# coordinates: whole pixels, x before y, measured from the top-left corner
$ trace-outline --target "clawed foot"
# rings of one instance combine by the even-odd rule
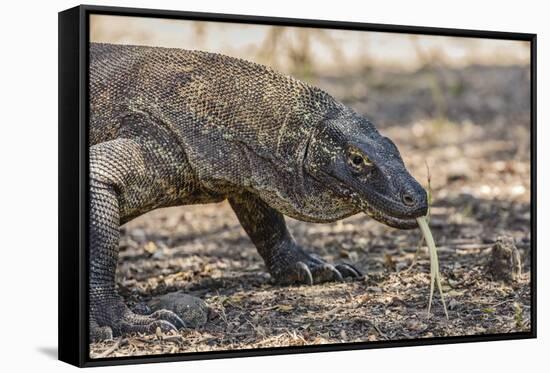
[[[152,334],[156,332],[158,327],[163,332],[175,331],[186,326],[181,318],[171,311],[167,310],[159,310],[147,315],[140,315],[133,312],[124,305],[121,300],[112,305],[94,306],[95,312],[91,315],[92,319],[90,326],[90,337],[92,341],[109,339],[113,336],[135,333],[141,333]]]
[[[298,247],[288,248],[286,254],[280,255],[272,266],[270,273],[275,279],[277,283],[285,285],[290,284],[304,284],[309,285],[333,281],[342,282],[346,278],[358,279],[363,277],[363,274],[356,268],[350,264],[344,263],[332,265],[313,255],[308,254]]]

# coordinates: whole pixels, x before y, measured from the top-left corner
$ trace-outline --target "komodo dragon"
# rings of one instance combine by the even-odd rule
[[[371,122],[337,101],[324,91],[255,63],[218,54],[178,49],[100,44],[92,43],[90,47],[89,211],[90,217],[89,288],[91,340],[134,332],[150,332],[185,327],[182,321],[173,311],[161,310],[148,315],[140,315],[131,311],[116,292],[115,279],[119,247],[119,226],[153,209],[170,206],[218,202],[228,199],[238,219],[256,247],[272,277],[280,284],[309,284],[340,280],[344,277],[360,277],[361,273],[349,264],[332,265],[308,253],[296,243],[285,224],[284,215],[303,221],[322,223],[331,222],[362,212],[390,226],[405,229],[418,227],[415,218],[427,214],[427,193],[406,169],[397,148],[391,140],[379,134]]]

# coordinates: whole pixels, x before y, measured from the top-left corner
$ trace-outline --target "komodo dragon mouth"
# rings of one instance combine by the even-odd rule
[[[418,224],[416,218],[400,218],[392,216],[370,207],[363,210],[368,216],[374,219],[391,227],[401,229],[413,229],[418,228]]]
[[[358,206],[358,209],[370,217],[382,223],[394,228],[401,229],[414,229],[418,228],[417,217],[425,216],[427,213],[427,203],[422,207],[414,211],[414,213],[397,210],[384,209],[383,206],[389,206],[392,202],[389,198],[375,191],[372,190],[368,192],[371,195],[370,202],[366,202],[364,198],[359,197],[356,195],[350,198],[352,203]],[[327,172],[320,172],[325,177],[317,179],[317,180],[323,182],[323,178],[326,179],[324,181],[332,180],[338,182],[334,185],[338,185],[335,191],[340,191],[341,185],[338,184],[342,181]]]
[[[400,214],[398,215],[395,214],[370,205],[368,205],[363,207],[363,211],[369,216],[374,219],[378,221],[394,228],[403,229],[413,229],[418,228],[417,217],[425,216],[427,213],[427,204],[424,209],[420,209],[412,215],[406,216]],[[375,192],[374,193],[381,203],[378,204],[383,206],[388,198]]]

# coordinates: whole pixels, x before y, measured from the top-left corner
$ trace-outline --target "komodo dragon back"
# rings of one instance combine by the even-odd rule
[[[306,133],[326,115],[343,110],[343,106],[322,90],[258,64],[224,55],[199,51],[154,47],[115,45],[92,43],[90,53],[91,145],[115,138],[118,134],[119,126],[113,126],[112,119],[131,109],[157,111],[174,126],[185,128],[190,117],[194,122],[193,126],[204,133],[213,132],[248,144],[286,158],[296,147],[297,138]]]

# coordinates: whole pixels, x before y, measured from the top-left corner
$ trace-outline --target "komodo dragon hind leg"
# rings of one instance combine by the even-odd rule
[[[228,199],[230,203],[244,229],[248,234],[258,250],[274,280],[281,284],[309,284],[333,281],[342,281],[344,277],[358,278],[362,276],[361,272],[349,264],[338,264],[334,266],[313,255],[306,253],[295,241],[287,229],[283,215],[251,193],[243,193]]]
[[[94,145],[90,149],[90,256],[89,264],[90,340],[97,340],[104,339],[117,335],[132,333],[153,333],[159,328],[164,331],[184,327],[183,321],[173,312],[165,310],[160,310],[148,315],[139,315],[132,312],[117,293],[115,287],[115,274],[118,260],[120,212],[119,203],[119,194],[126,184],[134,181],[140,176],[134,171],[142,166],[132,163],[139,159],[140,150],[135,148],[135,143],[128,140],[120,139]]]

